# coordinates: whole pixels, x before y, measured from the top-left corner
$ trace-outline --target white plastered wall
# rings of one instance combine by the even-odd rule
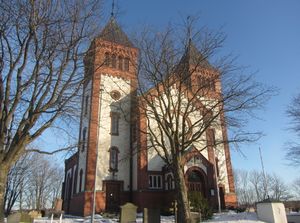
[[[82,182],[81,190],[84,191],[85,179],[86,168],[87,150],[87,145],[89,130],[90,107],[90,106],[91,98],[91,79],[87,84],[83,93],[83,99],[84,103],[82,103],[82,120],[81,127],[80,132],[81,130],[79,142],[83,141],[82,136],[83,138],[82,133],[84,128],[87,128],[86,136],[85,149],[83,152],[81,146],[78,148],[79,158],[78,162],[77,181],[77,187],[76,192],[81,192],[79,191],[80,185],[80,172],[81,168],[83,171],[82,178]],[[86,98],[86,96],[89,96],[88,108],[87,109],[87,113],[85,116],[84,112],[86,104],[85,102]]]
[[[220,144],[216,145],[215,150],[215,155],[219,161],[219,182],[225,186],[225,192],[229,194],[229,187],[226,160],[224,144]],[[148,170],[153,171],[161,171],[165,164],[161,158],[157,155],[157,151],[152,148],[148,150]],[[195,148],[199,149],[202,155],[208,160],[208,152],[206,148],[206,134],[202,134],[203,136],[192,144],[196,147]],[[224,141],[222,132],[221,123],[220,117],[218,117],[212,127],[214,128],[215,132],[215,138],[216,142]],[[201,119],[201,115],[200,111],[193,111],[189,118],[192,123],[194,123],[200,119]],[[197,98],[202,101],[205,106],[209,107],[214,106],[214,102],[212,100],[205,98],[201,97]],[[157,125],[156,121],[150,121],[151,128],[154,132]],[[178,90],[177,92],[174,88],[171,95],[177,98],[178,94]],[[199,163],[199,167],[203,169],[206,173],[205,167]],[[148,148],[150,148],[151,143],[148,137]],[[185,167],[185,172],[189,167],[189,163]],[[148,111],[148,117],[151,117],[151,115]],[[198,130],[197,129],[193,129],[193,132]],[[188,99],[182,99],[184,104],[184,100]],[[166,97],[164,94],[162,97]],[[163,113],[163,111],[160,112]]]
[[[107,74],[102,74],[101,79],[102,94],[99,98],[100,110],[100,122],[98,140],[98,151],[97,174],[97,190],[102,190],[102,180],[112,180],[112,179],[124,181],[124,190],[128,190],[129,186],[129,175],[130,135],[130,90],[131,88],[130,81],[120,78],[111,76]],[[114,178],[109,170],[109,150],[112,146],[119,148],[118,161],[118,172],[116,172]],[[110,134],[111,122],[111,112],[118,112],[120,116],[119,121],[119,134],[116,136]],[[114,90],[121,92],[121,98],[118,100],[114,100],[109,93]]]

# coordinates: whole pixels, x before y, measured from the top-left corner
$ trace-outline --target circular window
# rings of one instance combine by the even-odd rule
[[[115,90],[114,90],[110,92],[110,96],[115,100],[119,100],[121,96],[121,93],[119,91]]]

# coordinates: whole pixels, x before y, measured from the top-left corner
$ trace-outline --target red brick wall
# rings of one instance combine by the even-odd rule
[[[229,194],[225,194],[225,206],[229,207],[227,206],[237,207],[237,198],[235,193],[227,193]]]

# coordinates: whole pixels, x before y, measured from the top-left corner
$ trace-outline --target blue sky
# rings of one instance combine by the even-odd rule
[[[233,150],[231,154],[234,168],[245,169],[261,169],[258,148],[261,147],[266,171],[280,175],[285,181],[290,182],[298,176],[299,168],[289,166],[284,158],[285,154],[284,143],[296,136],[288,130],[289,120],[286,116],[285,111],[291,100],[300,90],[300,1],[296,0],[254,0],[248,1],[234,0],[219,1],[215,0],[188,0],[184,1],[174,0],[116,0],[117,19],[127,33],[134,31],[146,24],[156,27],[164,27],[170,22],[180,23],[186,15],[200,15],[200,23],[212,29],[222,29],[227,36],[223,52],[230,52],[238,57],[238,64],[249,66],[251,71],[257,71],[257,79],[261,82],[280,88],[280,93],[269,101],[263,111],[258,112],[259,120],[252,120],[249,128],[261,130],[265,133],[264,137],[255,144],[247,145],[241,147],[246,159]],[[111,1],[106,1],[103,24],[110,17]]]

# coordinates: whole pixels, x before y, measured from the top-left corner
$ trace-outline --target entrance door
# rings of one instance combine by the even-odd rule
[[[220,197],[221,207],[223,209],[225,209],[225,201],[224,192],[224,188],[223,187],[219,187],[219,193]]]
[[[120,182],[116,182],[112,181],[110,182],[106,182],[106,210],[109,211],[117,211],[119,210],[120,202],[120,192],[121,186]]]
[[[201,172],[196,170],[193,170],[188,172],[187,180],[188,180],[188,189],[189,191],[193,191],[202,192],[200,193],[204,196],[202,197],[206,197],[206,193],[205,182],[204,178]]]

